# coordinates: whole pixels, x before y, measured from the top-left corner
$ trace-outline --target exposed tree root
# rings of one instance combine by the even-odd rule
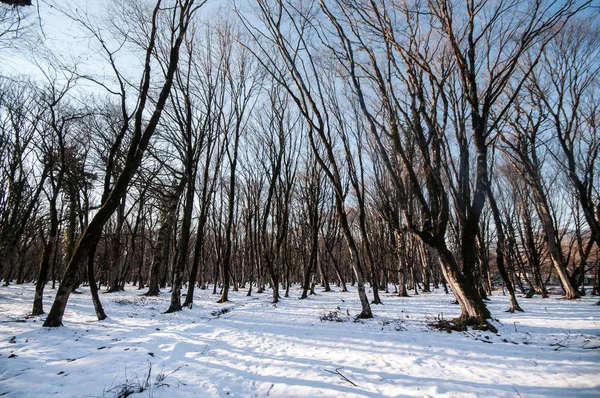
[[[372,313],[366,313],[363,311],[356,316],[355,320],[362,319],[369,319],[373,318],[373,317]]]
[[[518,305],[514,305],[516,306],[512,306],[507,310],[504,312],[514,313],[515,311],[522,312],[526,312]]]
[[[454,331],[463,332],[467,332],[470,326],[473,330],[488,331],[495,333],[498,333],[497,328],[484,319],[470,317],[472,318],[458,318],[451,320],[445,320],[442,316],[438,316],[437,318],[428,324],[429,327],[450,333]]]

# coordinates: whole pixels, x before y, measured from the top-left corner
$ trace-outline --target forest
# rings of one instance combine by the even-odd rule
[[[62,326],[68,301],[79,288],[88,286],[98,321],[108,317],[102,302],[123,289],[170,297],[167,314],[192,309],[198,289],[210,291],[215,302],[227,303],[231,296],[268,294],[273,305],[285,300],[298,285],[301,300],[335,289],[355,291],[361,308],[355,319],[370,319],[379,310],[383,292],[405,297],[441,289],[453,295],[461,309],[455,324],[480,326],[494,317],[486,303],[494,290],[508,296],[506,311],[527,311],[527,299],[559,294],[566,300],[600,294],[600,14],[591,0],[509,0],[272,0],[234,1],[222,6],[206,0],[132,0],[109,2],[96,10],[55,3],[51,12],[74,35],[58,47],[37,6],[0,4],[0,50],[4,59],[21,57],[35,65],[35,75],[0,66],[0,273],[4,286],[35,283],[31,316],[45,314],[44,327]]]

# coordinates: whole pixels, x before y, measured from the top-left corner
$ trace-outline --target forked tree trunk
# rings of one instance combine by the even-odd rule
[[[182,310],[181,299],[181,287],[183,280],[183,276],[188,257],[188,253],[191,230],[191,223],[195,190],[195,176],[192,175],[187,177],[188,183],[184,207],[179,251],[174,264],[174,275],[171,296],[170,305],[166,312],[166,313],[170,313]],[[190,283],[190,286],[194,287],[194,283]]]
[[[241,119],[238,119],[235,128],[233,146],[233,153],[230,153],[229,147],[225,148],[230,162],[229,188],[228,191],[228,206],[227,221],[225,229],[225,245],[222,264],[222,273],[223,287],[221,296],[217,303],[224,303],[229,301],[228,296],[230,286],[231,274],[231,263],[233,243],[233,227],[236,202],[236,171],[238,160],[238,154],[239,142],[242,132]]]
[[[444,277],[451,289],[461,308],[461,314],[459,321],[467,323],[473,322],[479,324],[492,317],[480,296],[475,286],[471,285],[464,277],[459,268],[452,253],[446,247],[444,242],[440,242],[436,247],[431,247],[439,257],[440,264]]]
[[[194,5],[192,0],[181,5],[177,33],[169,55],[168,67],[163,85],[160,91],[156,106],[147,123],[142,120],[150,87],[151,72],[150,67],[154,51],[157,29],[157,19],[160,8],[160,2],[154,7],[152,18],[152,29],[146,54],[144,74],[142,80],[140,99],[136,113],[132,139],[122,171],[115,183],[107,199],[101,206],[84,231],[70,260],[49,314],[43,325],[47,327],[57,327],[62,325],[62,321],[69,297],[77,283],[80,269],[88,258],[89,253],[93,250],[102,233],[103,228],[119,205],[122,198],[125,194],[129,184],[139,167],[150,140],[155,131],[161,117],[162,111],[170,93],[174,75],[177,68],[180,47],[192,14],[190,7]]]
[[[212,158],[212,153],[216,144],[210,139],[208,143],[209,147],[205,149],[206,151],[206,158],[204,166],[202,193],[200,197],[200,213],[198,223],[196,240],[194,250],[194,255],[192,264],[192,268],[190,272],[187,294],[183,306],[191,308],[194,296],[194,290],[198,276],[199,263],[202,261],[202,269],[204,269],[204,263],[205,259],[203,258],[204,248],[205,227],[208,220],[208,213],[212,195],[213,185],[210,180],[210,162]],[[217,180],[214,177],[213,181]]]

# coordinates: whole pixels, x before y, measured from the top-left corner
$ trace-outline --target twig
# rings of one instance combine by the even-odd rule
[[[571,336],[570,334],[567,334],[567,338],[566,336],[564,339],[550,345],[552,346],[556,346],[555,351],[559,351],[562,348],[568,348],[568,345],[567,345]]]
[[[330,373],[339,375],[341,379],[351,384],[355,387],[358,387],[358,385],[357,385],[340,372],[340,369],[343,369],[343,367],[339,367],[341,368],[336,368],[335,371],[324,369],[326,371]]]
[[[556,346],[556,349],[555,347],[554,351],[558,351],[562,348],[566,348],[567,346],[564,345],[559,342],[560,343],[555,343],[550,345],[552,346]]]

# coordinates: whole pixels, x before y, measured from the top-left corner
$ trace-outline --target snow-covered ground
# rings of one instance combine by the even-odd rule
[[[96,322],[89,293],[85,287],[71,297],[62,328],[42,328],[44,316],[25,318],[32,305],[34,285],[0,286],[0,396],[19,397],[112,397],[144,387],[139,397],[334,397],[349,396],[372,397],[600,397],[600,307],[593,305],[599,298],[590,296],[574,301],[535,298],[519,300],[526,313],[506,314],[507,298],[495,293],[488,305],[497,321],[498,333],[472,331],[447,333],[428,328],[427,324],[440,316],[449,319],[458,315],[458,306],[452,304],[453,298],[442,291],[405,298],[382,294],[384,305],[374,306],[375,319],[354,323],[352,316],[360,311],[356,292],[320,292],[306,300],[298,300],[300,292],[296,289],[276,306],[270,304],[270,293],[246,297],[245,292],[232,292],[230,303],[216,304],[217,297],[207,290],[196,290],[195,307],[173,314],[163,314],[168,307],[168,292],[157,298],[141,297],[133,287],[122,293],[101,295],[109,320]],[[44,309],[48,310],[55,292],[47,288]],[[321,321],[323,315],[335,315],[345,322]]]

